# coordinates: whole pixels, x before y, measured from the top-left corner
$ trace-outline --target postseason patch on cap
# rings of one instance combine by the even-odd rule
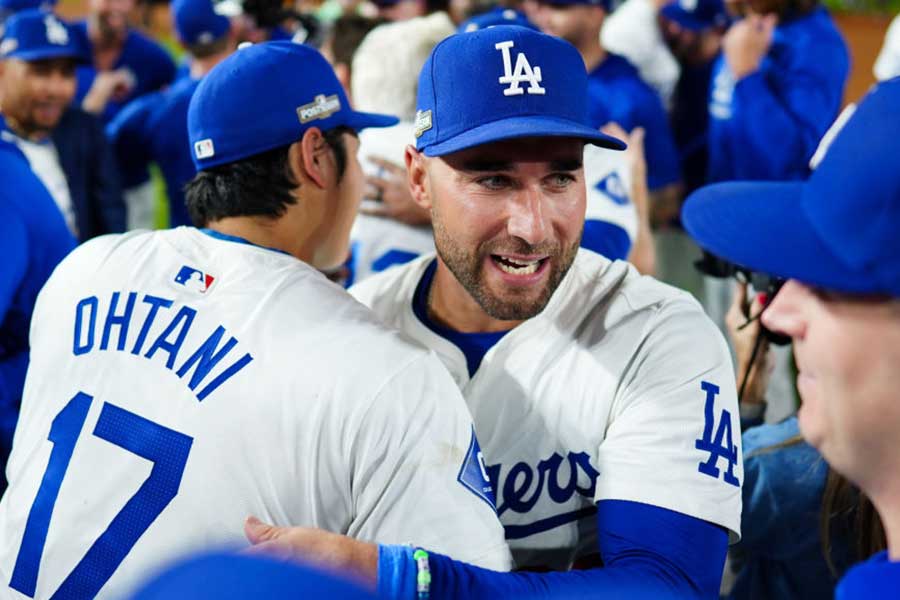
[[[415,137],[418,138],[426,131],[427,131],[433,127],[432,118],[432,110],[427,110],[423,111],[420,110],[416,112],[414,124],[414,129]]]
[[[6,38],[0,45],[0,55],[7,55],[15,51],[18,47],[18,40],[14,38]]]
[[[215,155],[213,140],[208,138],[195,142],[194,149],[197,159],[204,159],[209,158]]]
[[[319,119],[326,119],[341,109],[341,105],[339,97],[336,94],[325,97],[324,93],[316,96],[313,102],[297,108],[297,113],[301,123],[305,123]]]

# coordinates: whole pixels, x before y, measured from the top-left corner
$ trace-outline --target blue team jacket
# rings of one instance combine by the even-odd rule
[[[803,180],[809,173],[808,164],[821,138],[838,115],[850,66],[849,54],[844,41],[826,10],[820,8],[805,16],[787,21],[776,28],[772,45],[759,70],[735,83],[723,56],[719,57],[713,71],[709,101],[709,155],[708,178],[710,182],[734,180]]]
[[[31,316],[38,293],[56,266],[76,244],[66,225],[62,215],[49,193],[31,169],[26,157],[11,143],[0,141],[0,255],[4,256],[0,264],[0,468],[4,463],[11,443],[28,362],[28,338]]]

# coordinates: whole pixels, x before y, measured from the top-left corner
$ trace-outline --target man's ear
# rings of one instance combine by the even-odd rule
[[[305,132],[300,140],[291,145],[288,156],[289,166],[293,171],[297,180],[303,183],[307,181],[322,189],[327,188],[336,178],[336,166],[333,151],[326,141],[322,132],[316,127],[312,127]]]
[[[411,145],[407,145],[405,153],[405,162],[407,169],[408,186],[412,197],[417,205],[426,210],[431,210],[432,204],[430,185],[426,168],[426,164],[427,158]]]

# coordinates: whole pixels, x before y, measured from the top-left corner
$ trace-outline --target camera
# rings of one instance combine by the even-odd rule
[[[695,268],[707,276],[723,279],[731,278],[748,283],[758,292],[765,292],[767,305],[772,301],[786,280],[767,274],[751,270],[721,258],[703,250],[701,258],[694,263]],[[786,345],[791,342],[791,338],[768,330],[760,323],[761,334],[771,343],[777,345]],[[760,315],[750,317],[752,321]]]

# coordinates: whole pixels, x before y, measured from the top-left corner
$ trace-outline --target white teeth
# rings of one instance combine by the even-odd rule
[[[536,272],[540,265],[540,260],[531,261],[523,263],[503,257],[499,257],[494,261],[504,272],[515,275],[528,275]]]

